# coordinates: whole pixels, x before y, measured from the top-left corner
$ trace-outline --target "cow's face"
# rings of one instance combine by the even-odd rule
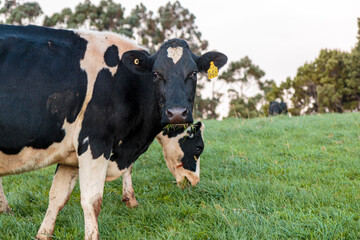
[[[190,183],[194,187],[200,180],[200,156],[204,148],[203,136],[202,135],[205,127],[200,121],[186,129],[181,127],[173,129],[164,129],[156,138],[162,146],[166,163],[169,169],[175,178],[179,187],[184,188]]]
[[[192,112],[195,94],[198,72],[204,72],[209,69],[211,60],[219,68],[223,66],[227,61],[227,57],[223,54],[218,52],[209,52],[199,57],[194,54],[190,49],[188,45],[184,40],[177,39],[173,39],[164,43],[156,53],[150,56],[145,51],[129,51],[124,53],[122,57],[122,62],[133,72],[137,74],[144,73],[152,73],[152,77],[155,85],[158,104],[161,110],[161,124],[180,124],[193,122]]]

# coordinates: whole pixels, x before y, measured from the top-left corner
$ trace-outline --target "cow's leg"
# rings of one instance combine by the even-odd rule
[[[103,195],[103,192],[107,169],[109,162],[103,155],[96,159],[92,159],[92,155],[90,150],[86,151],[86,152],[79,156],[79,177],[81,196],[81,203],[83,210],[84,214],[85,226],[85,239],[99,239],[98,221],[98,216],[100,212]]]
[[[51,235],[53,235],[56,219],[59,211],[64,207],[70,196],[77,181],[79,169],[76,167],[67,166],[63,165],[59,165],[55,174],[49,194],[49,203],[47,211],[45,217],[37,234],[36,239],[51,239]]]
[[[2,180],[0,177],[0,213],[11,213],[11,210],[9,206],[3,190],[2,184]]]
[[[133,208],[138,206],[138,203],[135,197],[134,188],[133,190],[131,174],[133,165],[131,165],[124,174],[123,177],[123,202],[125,202],[127,207]]]

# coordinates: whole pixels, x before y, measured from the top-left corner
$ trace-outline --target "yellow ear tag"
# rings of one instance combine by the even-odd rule
[[[218,76],[218,69],[214,64],[212,60],[210,63],[210,67],[207,72],[208,78],[209,79],[210,79],[214,78]]]
[[[135,59],[134,62],[137,66],[139,63],[139,59]]]

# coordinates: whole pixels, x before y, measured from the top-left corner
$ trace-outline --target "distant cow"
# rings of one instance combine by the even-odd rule
[[[115,164],[126,172],[138,157],[145,151],[162,128],[168,124],[184,124],[193,122],[192,111],[194,101],[198,72],[205,72],[212,62],[220,69],[228,60],[224,54],[216,52],[208,52],[201,56],[195,55],[184,40],[174,39],[164,42],[158,51],[152,55],[131,41],[114,33],[74,30],[64,30],[33,26],[18,26],[0,25],[0,177],[29,171],[55,164],[79,166],[79,176],[81,199],[85,223],[85,239],[99,239],[97,218],[100,212],[107,170],[109,165]]]
[[[269,111],[269,115],[276,115],[280,114],[287,113],[287,106],[285,102],[281,101],[280,103],[276,101],[272,101],[271,103],[270,101]]]
[[[187,128],[166,129],[159,133],[156,137],[163,149],[165,159],[168,167],[178,182],[180,187],[184,187],[186,181],[185,175],[189,179],[194,179],[190,182],[195,183],[199,181],[200,165],[200,156],[204,148],[204,144],[202,135],[205,127],[201,122],[199,122]],[[56,218],[58,213],[64,206],[68,200],[78,179],[78,168],[71,167],[66,165],[58,165],[49,194],[49,205],[44,219],[37,235],[38,239],[45,239],[49,236],[53,235]],[[109,164],[106,177],[106,181],[112,181],[123,175],[123,199],[127,207],[136,207],[138,203],[135,197],[135,193],[133,188],[131,174],[133,164],[126,171],[120,170],[116,164]]]

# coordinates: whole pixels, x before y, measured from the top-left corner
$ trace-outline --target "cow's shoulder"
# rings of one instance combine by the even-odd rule
[[[83,39],[87,41],[87,47],[84,56],[80,61],[81,69],[87,74],[87,93],[82,112],[88,111],[88,105],[92,100],[93,103],[98,102],[103,105],[103,100],[98,98],[94,99],[94,95],[102,95],[110,89],[114,91],[114,86],[112,86],[114,77],[117,72],[121,72],[121,75],[125,76],[125,69],[120,69],[119,65],[122,54],[127,51],[137,49],[143,49],[130,39],[124,36],[110,32],[100,32],[89,30],[74,30],[75,33]]]
[[[129,38],[120,34],[115,33],[106,31],[101,32],[89,30],[74,30],[79,36],[85,39],[90,43],[87,49],[89,55],[100,57],[105,55],[105,52],[109,56],[113,56],[117,51],[119,58],[125,52],[131,50],[146,50],[146,48],[139,46],[136,42]]]
[[[87,73],[88,79],[87,94],[83,108],[84,116],[82,122],[82,128],[79,135],[79,143],[78,152],[81,156],[90,147],[94,158],[103,155],[109,159],[114,144],[129,135],[128,129],[131,128],[132,120],[139,113],[138,77],[130,74],[124,66],[120,64],[120,60],[123,53],[130,50],[146,50],[130,39],[124,36],[115,33],[107,32],[101,32],[82,30],[74,31],[81,37],[85,39],[88,43],[84,58],[80,63],[83,70]]]

